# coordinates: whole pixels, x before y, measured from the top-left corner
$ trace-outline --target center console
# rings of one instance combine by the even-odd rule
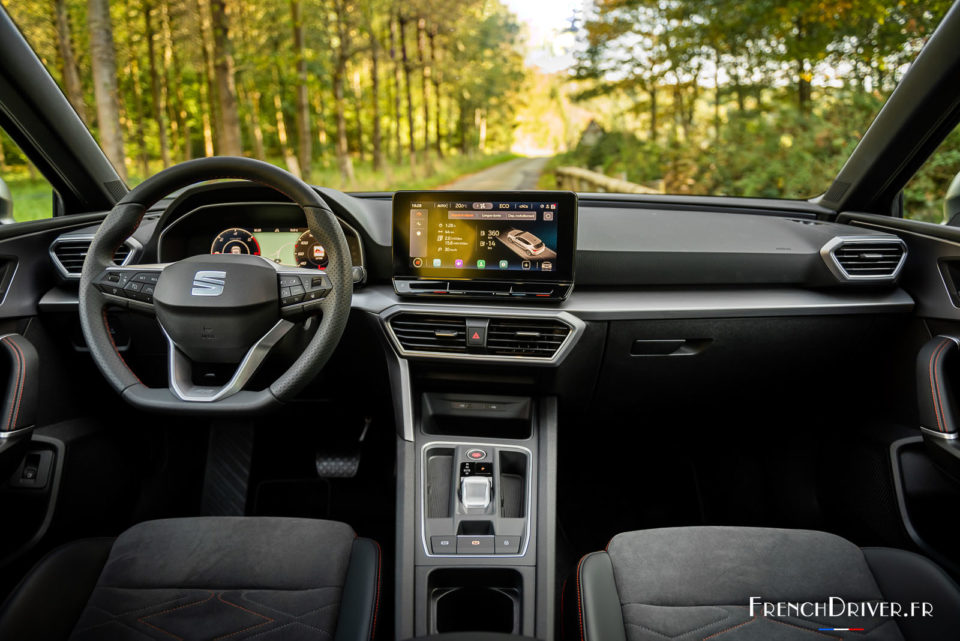
[[[396,639],[443,633],[485,632],[553,639],[557,613],[555,496],[556,486],[557,401],[552,380],[587,331],[586,323],[559,308],[573,286],[577,209],[576,195],[568,192],[398,192],[394,198],[393,252],[395,301],[377,314],[387,354],[398,429]]]

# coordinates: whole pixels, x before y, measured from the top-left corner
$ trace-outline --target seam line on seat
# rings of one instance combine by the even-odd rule
[[[719,631],[708,636],[704,637],[702,641],[706,641],[709,639],[714,638],[725,633],[739,628],[750,624],[756,621],[756,617],[755,616],[749,620],[736,625],[726,629]]]

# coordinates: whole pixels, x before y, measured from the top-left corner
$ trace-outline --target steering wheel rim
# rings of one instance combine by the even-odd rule
[[[350,310],[352,295],[352,263],[346,239],[332,210],[314,189],[288,172],[264,162],[242,157],[210,157],[183,162],[155,174],[126,194],[109,213],[93,238],[83,265],[79,286],[79,308],[82,332],[94,361],[109,383],[129,403],[142,409],[175,413],[204,414],[232,414],[264,411],[292,398],[322,370],[342,336]],[[114,266],[113,257],[116,250],[139,226],[145,213],[160,199],[181,188],[214,179],[240,179],[260,183],[282,193],[304,211],[308,227],[318,242],[332,250],[325,272],[330,289],[318,304],[322,317],[316,332],[295,362],[266,389],[258,391],[241,390],[211,401],[184,400],[174,389],[173,375],[167,388],[151,388],[144,385],[123,359],[112,339],[107,320],[107,307],[117,301],[99,290],[96,282]]]

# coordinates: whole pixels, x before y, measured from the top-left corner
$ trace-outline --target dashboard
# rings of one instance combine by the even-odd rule
[[[201,254],[244,254],[261,256],[281,265],[295,267],[325,269],[330,259],[327,248],[318,243],[307,227],[302,209],[291,203],[248,202],[244,203],[215,203],[201,205],[188,211],[165,226],[159,236],[157,250],[158,262],[170,262]],[[338,217],[350,251],[352,264],[361,268],[364,264],[363,244],[357,230]]]

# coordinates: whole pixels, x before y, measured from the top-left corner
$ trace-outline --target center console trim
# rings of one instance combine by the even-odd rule
[[[526,447],[510,443],[490,441],[480,439],[475,442],[479,446],[496,448],[500,451],[506,450],[520,451],[526,454],[528,458],[528,466],[526,474],[526,487],[525,532],[523,538],[523,546],[518,554],[471,554],[467,555],[451,554],[432,554],[426,536],[426,517],[425,490],[427,481],[426,474],[425,456],[428,448],[448,446],[458,447],[474,443],[468,440],[452,441],[431,441],[424,444],[421,448],[419,457],[420,477],[419,497],[420,509],[420,537],[424,553],[428,558],[451,559],[500,559],[521,558],[526,555],[530,541],[534,533],[532,529],[533,466],[537,464],[532,451]]]
[[[579,339],[586,326],[584,321],[565,311],[549,310],[519,310],[511,309],[508,313],[486,306],[474,306],[458,305],[454,306],[414,304],[401,304],[388,307],[378,315],[384,331],[398,354],[403,358],[424,358],[446,360],[461,360],[532,365],[558,365]],[[403,349],[389,322],[391,318],[402,313],[418,313],[436,315],[461,317],[466,316],[481,316],[486,318],[527,319],[538,319],[555,320],[567,325],[570,331],[553,356],[548,358],[540,357],[436,352]]]

